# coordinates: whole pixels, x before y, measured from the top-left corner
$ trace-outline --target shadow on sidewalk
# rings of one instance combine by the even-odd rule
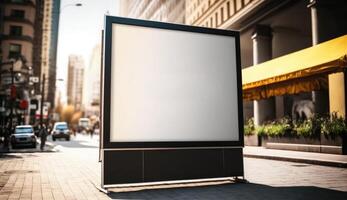
[[[310,186],[277,187],[273,187],[265,185],[248,183],[243,184],[241,183],[230,183],[232,184],[227,184],[211,186],[205,186],[185,188],[159,189],[137,191],[135,192],[128,192],[118,193],[112,192],[107,195],[113,199],[236,199],[234,200],[244,199],[261,200],[259,199],[270,200],[276,200],[280,199],[287,200],[321,200],[332,200],[330,199],[339,200],[343,200],[347,199],[347,193],[333,190]]]

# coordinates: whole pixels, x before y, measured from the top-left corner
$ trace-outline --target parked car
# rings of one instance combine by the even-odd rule
[[[21,126],[16,126],[13,134],[11,134],[10,139],[12,147],[12,148],[16,148],[18,146],[29,146],[33,148],[36,148],[36,144],[37,138],[34,133],[33,127],[29,125],[19,125]]]
[[[71,131],[70,131],[66,122],[56,122],[53,127],[52,131],[51,132],[53,141],[54,141],[58,138],[65,138],[67,142],[68,141],[70,140],[70,135]]]
[[[91,133],[92,129],[91,128],[91,123],[89,118],[80,118],[78,123],[77,132],[80,133],[87,134]]]

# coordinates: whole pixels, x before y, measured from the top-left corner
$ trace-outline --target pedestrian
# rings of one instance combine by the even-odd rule
[[[90,131],[91,138],[93,138],[93,135],[95,131],[95,126],[94,124]]]
[[[5,129],[4,140],[4,144],[3,146],[5,151],[8,151],[9,149],[9,144],[10,136],[12,133],[12,128],[9,121],[6,126],[7,128]]]
[[[42,152],[44,149],[45,144],[47,137],[47,133],[48,135],[46,127],[44,124],[41,126],[40,135],[40,139],[41,141],[40,148]]]

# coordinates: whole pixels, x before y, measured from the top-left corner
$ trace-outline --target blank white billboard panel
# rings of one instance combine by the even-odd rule
[[[237,78],[236,50],[235,37],[209,34],[118,24],[112,24],[111,76],[110,142],[131,142],[218,141],[239,141]]]

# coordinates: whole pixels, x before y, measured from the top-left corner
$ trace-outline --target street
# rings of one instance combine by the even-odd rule
[[[306,164],[250,158],[245,158],[245,177],[249,183],[237,183],[213,182],[197,187],[198,183],[184,184],[184,187],[166,188],[143,190],[131,188],[119,190],[113,190],[107,195],[101,192],[97,188],[100,184],[100,164],[98,160],[98,141],[96,137],[92,139],[88,136],[78,135],[70,141],[59,140],[52,143],[50,136],[48,142],[55,145],[54,150],[43,152],[26,152],[22,148],[20,153],[3,154],[0,158],[0,199],[125,199],[347,199],[347,169]],[[131,192],[123,192],[129,190],[140,190]]]

